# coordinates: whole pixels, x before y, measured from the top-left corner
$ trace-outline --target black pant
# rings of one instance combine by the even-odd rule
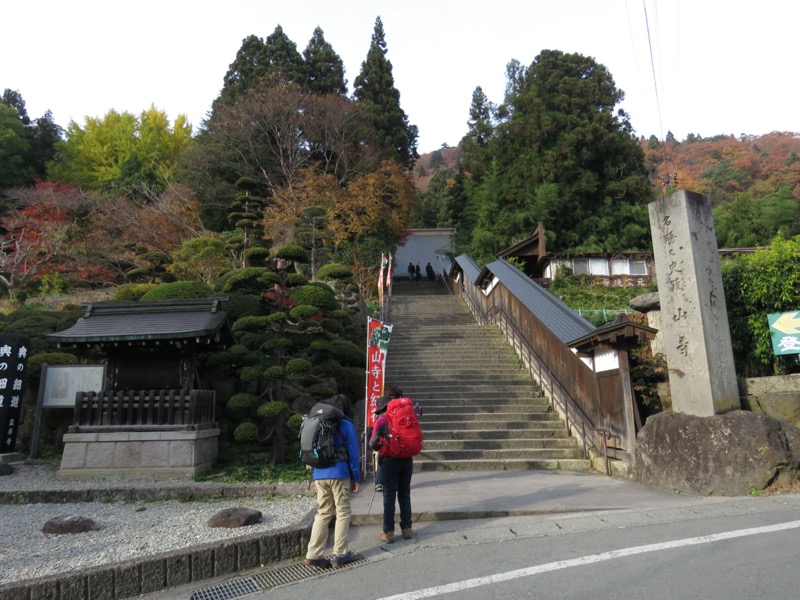
[[[396,499],[400,509],[400,530],[411,529],[412,525],[412,515],[410,495],[410,486],[413,469],[413,458],[402,459],[388,458],[383,458],[380,467],[382,481],[384,486],[383,491],[384,512],[383,517],[383,532],[388,533],[393,532],[395,527],[395,505]]]

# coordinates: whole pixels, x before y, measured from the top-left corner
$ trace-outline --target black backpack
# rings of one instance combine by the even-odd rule
[[[344,415],[340,409],[324,403],[317,403],[312,408],[309,414],[304,416],[300,431],[300,442],[301,446],[300,455],[301,461],[306,465],[317,468],[326,468],[331,466],[336,462],[348,459],[346,445],[339,431],[339,427]],[[336,435],[343,441],[342,445],[337,447],[334,443]]]

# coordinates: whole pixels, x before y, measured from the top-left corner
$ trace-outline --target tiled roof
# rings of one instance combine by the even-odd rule
[[[500,282],[564,343],[580,338],[595,330],[595,326],[588,321],[543,287],[513,266],[503,260],[498,260],[486,265],[486,269],[492,273]]]
[[[111,302],[84,305],[87,312],[71,328],[45,336],[49,342],[64,344],[80,344],[161,340],[182,340],[198,338],[209,341],[232,343],[233,339],[225,312],[220,307],[220,299],[203,299],[145,302]]]
[[[463,272],[465,276],[470,281],[474,283],[477,279],[481,271],[481,269],[477,263],[469,256],[464,253],[456,258],[456,262]]]

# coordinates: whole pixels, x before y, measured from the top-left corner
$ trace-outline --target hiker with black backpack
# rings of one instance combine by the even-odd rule
[[[339,568],[355,560],[354,554],[348,548],[348,537],[351,515],[351,502],[350,493],[358,493],[360,483],[360,459],[358,438],[355,427],[350,419],[351,405],[349,398],[341,393],[324,402],[316,404],[304,420],[301,430],[301,460],[311,467],[317,502],[317,512],[313,523],[304,565],[320,568]],[[329,561],[324,555],[327,544],[330,521],[335,517],[333,556]]]
[[[413,538],[410,490],[413,467],[413,457],[422,450],[422,434],[417,417],[420,406],[408,398],[404,398],[399,389],[393,388],[388,396],[381,397],[374,412],[379,416],[375,423],[369,445],[372,450],[379,452],[379,475],[382,486],[384,508],[382,530],[378,540],[388,543],[395,542],[395,502],[400,506],[400,532],[405,540]]]

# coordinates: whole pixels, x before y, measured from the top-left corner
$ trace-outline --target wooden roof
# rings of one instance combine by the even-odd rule
[[[629,321],[626,315],[620,313],[615,320],[604,324],[585,336],[569,342],[568,346],[580,352],[587,352],[592,349],[605,345],[615,347],[637,345],[655,338],[658,330]]]
[[[144,302],[106,302],[83,305],[87,311],[73,326],[63,331],[47,335],[47,341],[60,345],[103,345],[114,344],[143,345],[167,343],[218,344],[225,346],[235,343],[226,314],[221,308],[223,298],[179,300]]]

